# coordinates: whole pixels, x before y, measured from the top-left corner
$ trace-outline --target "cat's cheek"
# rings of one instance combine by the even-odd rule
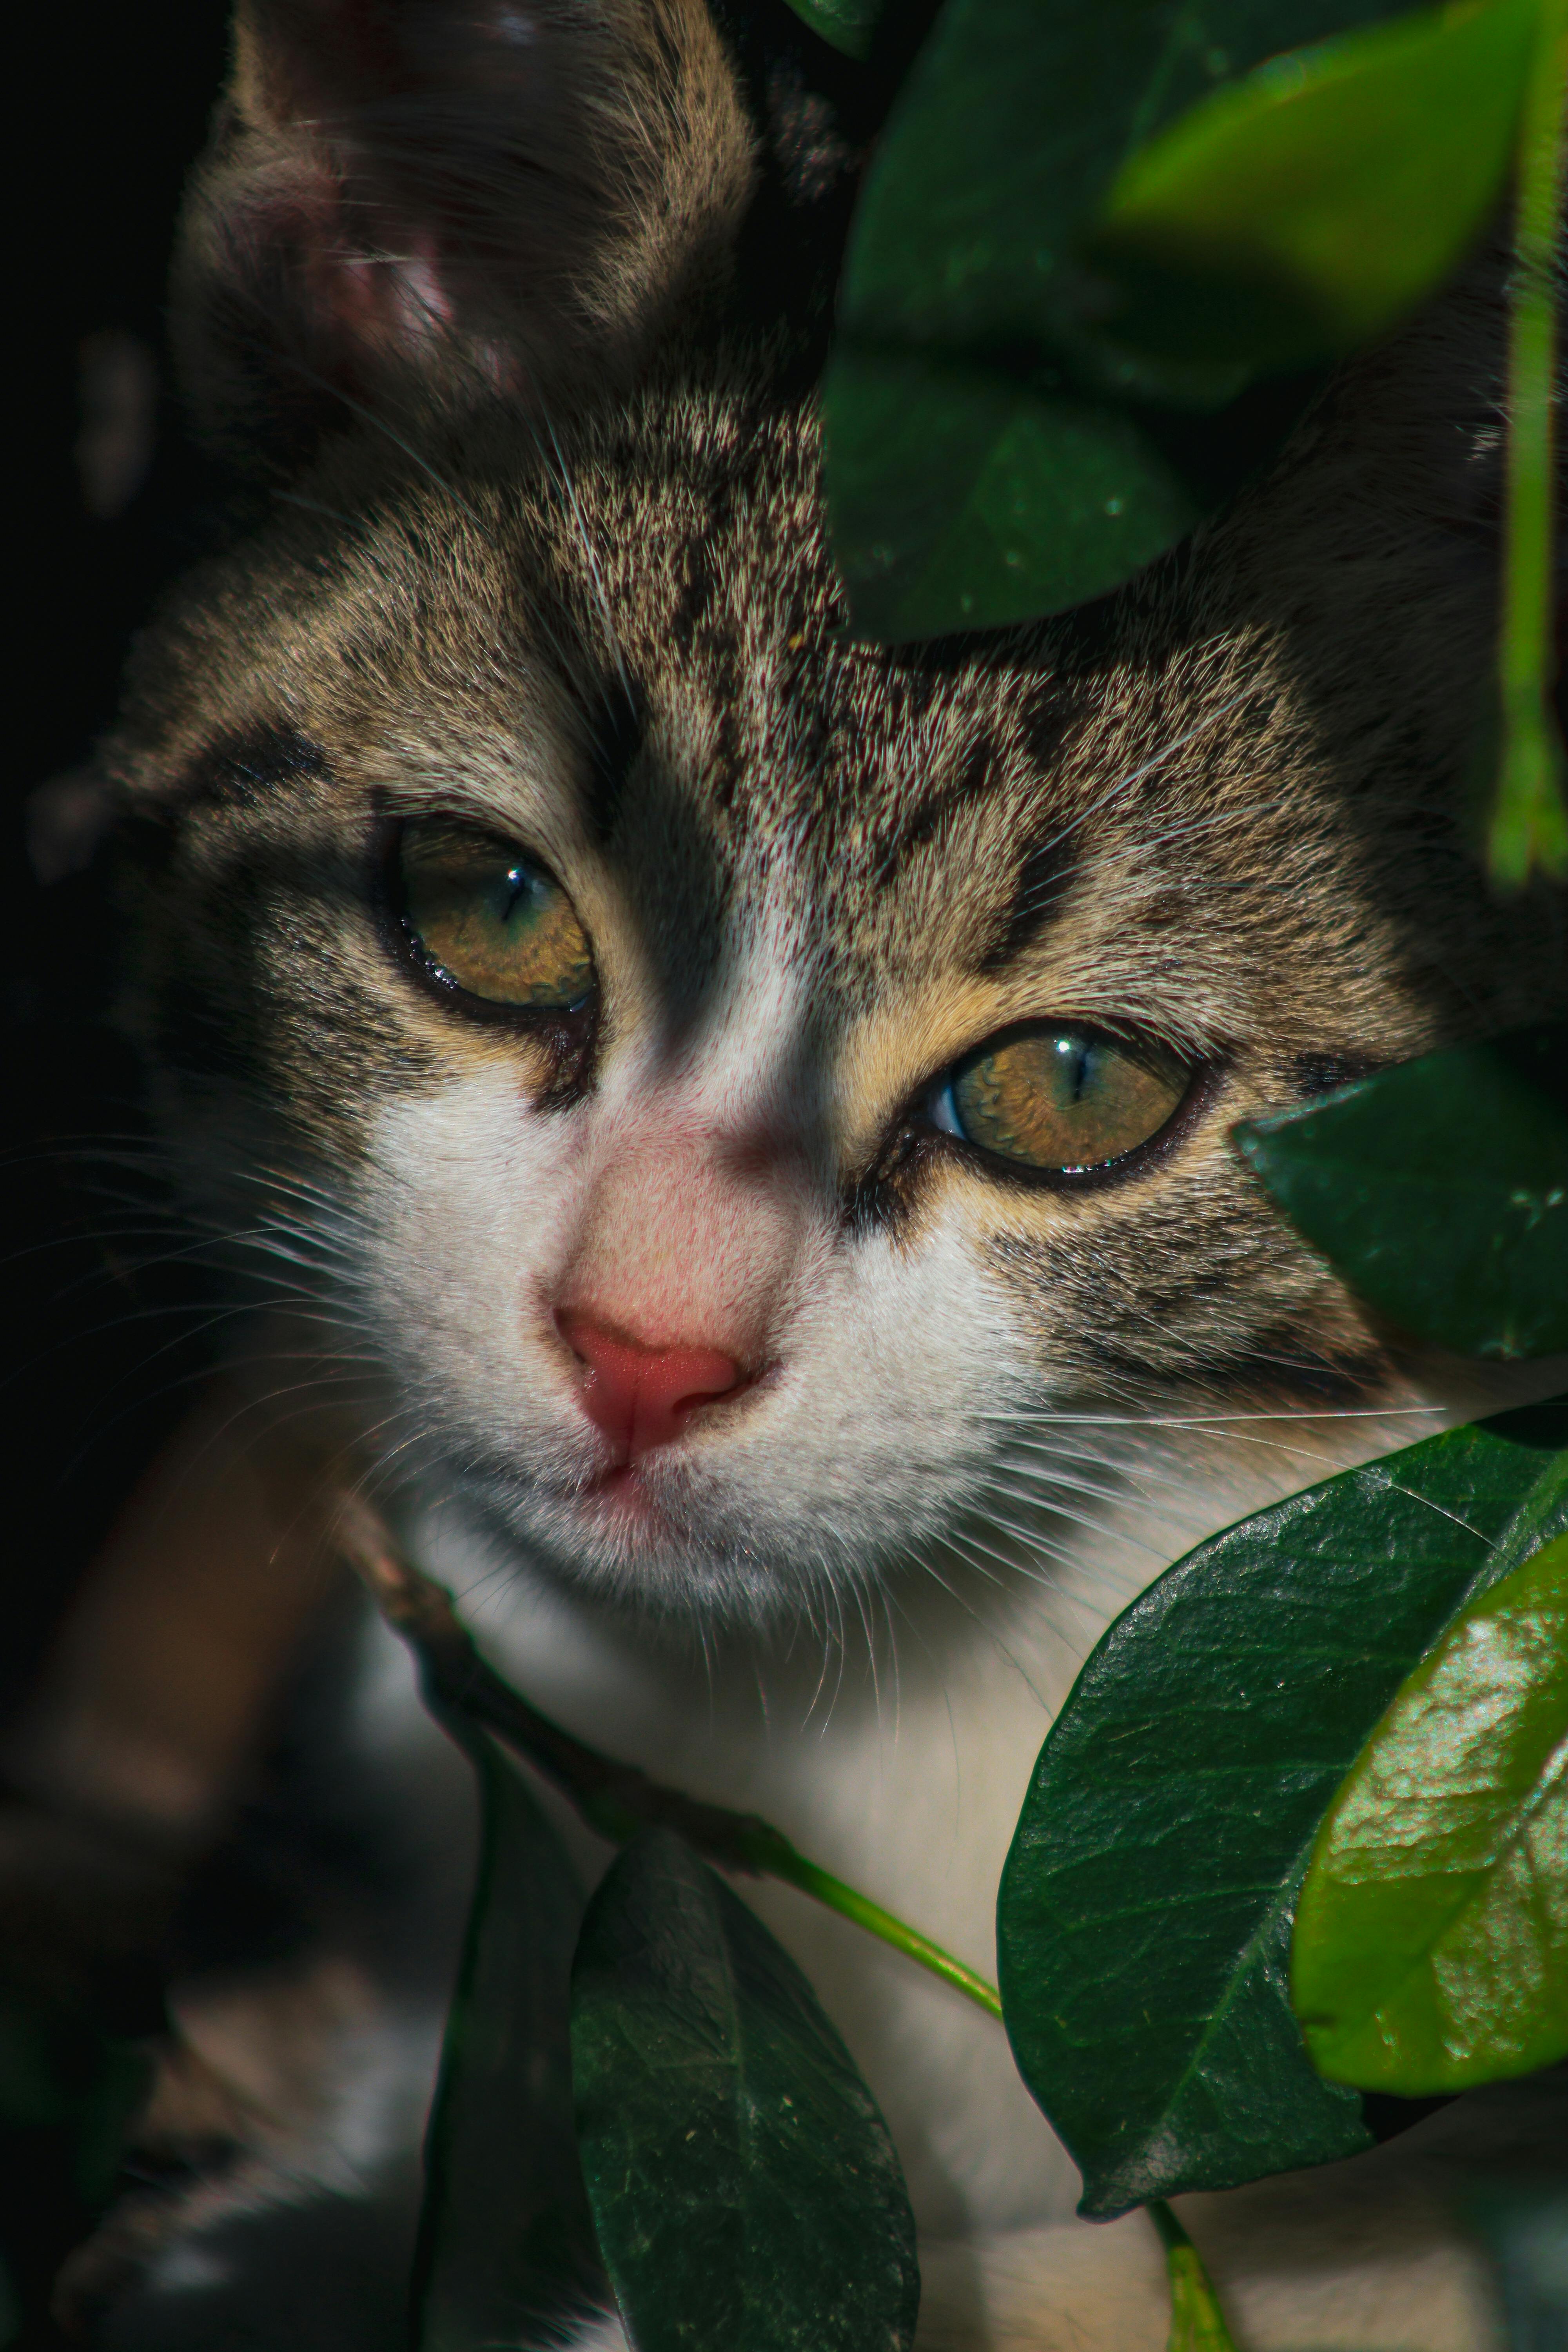
[[[515,1068],[477,1069],[418,1099],[384,1107],[373,1124],[362,1181],[368,1255],[365,1276],[384,1352],[394,1377],[439,1420],[459,1412],[489,1448],[505,1451],[557,1439],[571,1401],[560,1348],[545,1344],[535,1300],[548,1268],[548,1236],[559,1224],[574,1180],[580,1113],[537,1108],[519,1084]]]

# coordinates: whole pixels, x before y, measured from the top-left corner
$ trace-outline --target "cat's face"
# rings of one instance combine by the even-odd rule
[[[129,746],[136,791],[161,816],[143,894],[143,1018],[176,1129],[228,1218],[293,1249],[369,1399],[367,1450],[574,1573],[645,1598],[766,1611],[993,1515],[1005,1491],[1073,1511],[1069,1412],[1127,1413],[1175,1392],[1229,1406],[1374,1381],[1378,1349],[1339,1288],[1280,1222],[1226,1141],[1234,1121],[1464,1025],[1489,953],[1483,902],[1417,782],[1455,722],[1412,633],[1384,629],[1351,709],[1321,698],[1310,629],[1243,619],[1231,589],[1246,533],[1148,598],[990,653],[895,657],[846,642],[821,530],[813,430],[710,384],[613,413],[542,465],[503,412],[464,435],[447,488],[414,471],[380,483],[353,529],[308,509],[195,596]],[[340,512],[365,488],[363,458],[328,469],[315,504]],[[1394,682],[1394,715],[1368,730],[1369,687]]]
[[[1385,1363],[1376,1335],[1244,1171],[1226,1138],[1236,1120],[1456,1033],[1538,1011],[1550,938],[1489,903],[1465,847],[1455,782],[1489,627],[1487,571],[1442,551],[1411,497],[1419,453],[1386,434],[1411,376],[1368,374],[1360,394],[1384,441],[1331,409],[1312,445],[1191,554],[1095,614],[1001,644],[892,655],[848,643],[826,545],[810,406],[765,400],[737,363],[663,360],[655,384],[544,431],[507,380],[446,419],[415,452],[368,427],[306,476],[269,534],[199,583],[153,643],[115,755],[128,794],[153,821],[141,870],[136,1012],[194,1186],[256,1247],[273,1289],[321,1310],[320,1344],[359,1403],[366,1465],[445,1496],[567,1573],[649,1603],[767,1615],[944,1542],[982,1559],[1000,1521],[1076,1507],[1070,1414],[1129,1415],[1173,1395],[1223,1408],[1376,1384]]]

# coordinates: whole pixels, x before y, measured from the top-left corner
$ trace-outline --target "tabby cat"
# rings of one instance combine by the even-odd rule
[[[1215,522],[1114,598],[1037,626],[888,650],[855,641],[826,541],[815,398],[834,261],[868,130],[804,31],[670,0],[241,0],[231,89],[187,205],[175,317],[197,418],[248,469],[250,524],[174,599],[144,640],[102,768],[121,809],[133,953],[126,1003],[191,1210],[269,1297],[278,1418],[310,1412],[521,1686],[586,1736],[689,1788],[765,1813],[816,1857],[991,1973],[994,1887],[1034,1756],[1079,1660],[1111,1612],[1189,1544],[1252,1507],[1475,1406],[1459,1373],[1402,1349],[1283,1223],[1226,1141],[1233,1123],[1441,1042],[1561,1010],[1568,997],[1560,902],[1495,902],[1475,861],[1464,764],[1494,631],[1500,272],[1492,257],[1321,395],[1284,451]],[[989,2019],[789,1892],[754,1897],[819,1990],[889,2116],[922,2231],[921,2352],[1156,2352],[1167,2326],[1162,2254],[1143,2216],[1094,2228],[1071,2218],[1078,2183]],[[1351,2164],[1183,2206],[1248,2347],[1473,2352],[1502,2342],[1491,2284],[1448,2210],[1479,2164],[1542,2156],[1564,2117],[1542,2083],[1459,2103]],[[407,2177],[462,1897],[448,1866],[426,1986],[368,1995],[313,2066],[289,2159],[202,2204],[100,2324],[107,2344],[314,2343],[315,2317],[260,2326],[324,2198]],[[432,1823],[424,1851],[463,1858],[469,1802],[387,1636],[363,1632],[341,1742]],[[587,2308],[562,2325],[579,2352],[624,2343],[616,2319]]]

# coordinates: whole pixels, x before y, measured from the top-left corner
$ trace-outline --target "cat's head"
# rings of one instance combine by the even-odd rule
[[[710,321],[758,181],[757,141],[722,42],[691,0],[346,8],[299,0],[243,26],[234,105],[195,204],[185,328],[210,413],[234,431],[295,388],[267,425],[284,488],[265,527],[194,582],[148,639],[110,762],[136,820],[134,1014],[192,1190],[256,1256],[261,1290],[306,1307],[389,1480],[407,1471],[569,1574],[647,1602],[767,1614],[998,1517],[1079,1510],[1071,1416],[1342,1398],[1384,1377],[1385,1344],[1237,1161],[1228,1129],[1357,1070],[1562,1002],[1563,967],[1548,904],[1493,905],[1468,848],[1461,772],[1492,632],[1495,306],[1474,284],[1342,381],[1273,473],[1190,548],[1091,613],[1005,636],[891,653],[851,642],[824,535],[814,415]]]

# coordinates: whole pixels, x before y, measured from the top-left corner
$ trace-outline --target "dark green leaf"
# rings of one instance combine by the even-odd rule
[[[1026,344],[1073,351],[1092,333],[1093,290],[1088,287],[1078,248],[1131,152],[1211,92],[1279,52],[1396,14],[1385,0],[1216,0],[1180,9],[1166,0],[1104,0],[1094,7],[1041,7],[1036,0],[950,0],[900,94],[868,180],[847,265],[841,317],[852,335],[874,342],[984,352]],[[1092,362],[1107,389],[1126,389],[1130,375]]]
[[[1568,1025],[1555,1024],[1429,1055],[1345,1087],[1318,1104],[1237,1129],[1237,1147],[1296,1224],[1373,1306],[1423,1338],[1472,1355],[1512,1358],[1549,1355],[1568,1348]]]
[[[569,2036],[570,1969],[584,1902],[571,1864],[515,1765],[486,1735],[465,1728],[462,1738],[479,1774],[484,1816],[480,1866],[426,2148],[427,2189],[415,2280],[422,2352],[467,2352],[532,2339],[600,2278],[573,2126]]]
[[[1129,158],[1111,187],[1087,250],[1121,289],[1104,317],[1104,331],[1152,356],[1238,362],[1255,369],[1291,366],[1355,347],[1416,307],[1466,255],[1499,203],[1513,150],[1538,0],[1462,4],[1363,29],[1276,60],[1210,97]]]
[[[941,632],[1057,611],[1120,583],[1175,541],[1247,468],[1203,483],[1182,471],[1148,404],[1219,409],[1236,400],[1259,365],[1259,351],[1177,350],[1150,324],[1156,292],[1143,229],[1136,268],[1126,248],[1133,215],[1122,224],[1114,278],[1087,246],[1130,154],[1194,105],[1275,54],[1394,14],[1387,0],[1211,0],[1179,9],[1165,0],[1107,0],[1095,7],[1044,7],[1033,0],[949,0],[896,102],[861,197],[841,289],[839,343],[826,377],[828,498],[857,628],[881,638]],[[1108,331],[1133,292],[1142,305],[1145,348]]]
[[[881,12],[882,0],[788,0],[792,8],[819,37],[834,47],[856,58],[864,58],[868,54],[875,27]]]
[[[1352,1769],[1318,1832],[1299,1903],[1292,1950],[1292,1997],[1315,2065],[1334,2080],[1415,2097],[1539,2070],[1568,2055],[1568,1537],[1557,1538],[1471,1601],[1405,1682]]]
[[[922,357],[845,352],[831,373],[825,406],[829,496],[836,548],[858,629],[888,643],[1025,619],[1089,599],[1113,586],[1186,533],[1200,510],[1181,478],[1126,414],[1109,404],[1044,398],[999,373],[942,365]]]
[[[1357,2095],[1314,2073],[1289,2002],[1289,1946],[1294,1896],[1319,1823],[1346,1771],[1405,1674],[1469,1596],[1568,1524],[1568,1402],[1556,1402],[1442,1434],[1295,1496],[1207,1542],[1165,1574],[1117,1621],[1090,1657],[1043,1748],[1003,1879],[998,1920],[1002,1995],[1014,2049],[1026,2080],[1085,2172],[1084,2211],[1107,2216],[1138,2202],[1343,2156],[1369,2144]]]
[[[872,2097],[805,1979],[755,1916],[669,1831],[647,1832],[616,1862],[589,1907],[574,1972],[573,2055],[583,2165],[606,2264],[637,2352],[898,2352],[911,2339],[919,2295],[912,2221],[898,2160]]]

